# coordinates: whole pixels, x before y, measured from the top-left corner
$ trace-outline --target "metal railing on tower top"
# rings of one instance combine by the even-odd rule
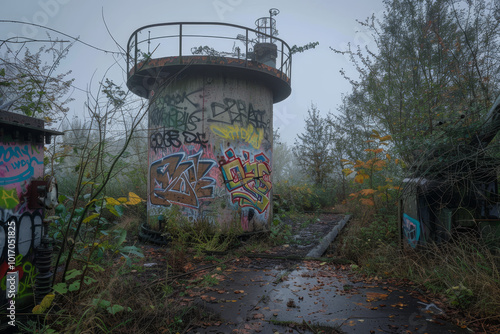
[[[246,66],[251,62],[260,62],[255,51],[255,46],[266,45],[276,49],[273,61],[271,66],[282,73],[287,80],[291,80],[291,55],[290,48],[286,42],[275,36],[268,35],[264,32],[233,24],[213,22],[173,22],[148,25],[137,29],[132,34],[127,43],[127,72],[128,78],[143,64],[149,60],[167,57],[179,57],[179,63],[183,64],[182,57],[193,56],[207,56],[211,58],[221,57],[241,59]],[[271,43],[261,43],[264,38]]]

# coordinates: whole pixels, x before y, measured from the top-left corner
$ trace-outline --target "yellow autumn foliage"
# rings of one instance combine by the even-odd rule
[[[85,218],[82,222],[83,224],[87,223],[100,216],[100,213],[95,213]]]
[[[136,205],[142,202],[143,200],[136,194],[132,192],[129,192],[128,196],[129,198],[128,202],[127,202],[124,204],[131,205]]]
[[[379,141],[383,142],[384,141],[392,140],[392,136],[390,135],[386,135],[386,136],[379,138]]]
[[[105,200],[106,198],[106,203],[110,205],[120,205],[121,203],[117,200],[111,197],[106,197]]]
[[[376,161],[373,165],[373,167],[381,170],[382,169],[387,166],[387,162],[383,160],[380,160]]]
[[[126,197],[121,197],[117,199],[110,197],[106,197],[106,203],[110,205],[120,205],[124,204],[129,205],[136,205],[142,202],[143,200],[136,194],[132,192],[129,192],[128,196],[128,200]]]
[[[355,165],[352,167],[357,168],[363,168],[365,166],[365,162],[361,161],[362,160],[357,160]]]
[[[369,179],[369,175],[362,173],[358,173],[355,178],[354,181],[361,184],[364,183],[364,180]]]
[[[51,293],[52,294],[47,294],[42,300],[40,304],[40,306],[44,309],[48,309],[51,305],[55,297],[55,294]]]
[[[349,174],[353,173],[353,170],[349,169],[350,168],[346,168],[342,170],[343,174],[346,176],[351,175]]]
[[[373,189],[364,189],[359,192],[359,193],[364,196],[368,196],[373,194],[377,191]]]
[[[47,294],[42,300],[40,304],[35,306],[32,310],[32,313],[35,314],[41,314],[45,312],[51,305],[55,297],[55,294],[51,293],[52,294]]]

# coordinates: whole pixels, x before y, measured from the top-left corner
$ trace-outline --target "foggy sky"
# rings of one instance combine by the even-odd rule
[[[46,26],[75,37],[86,43],[104,50],[120,52],[114,40],[124,49],[132,32],[139,27],[154,23],[208,21],[230,23],[255,28],[255,20],[269,15],[269,8],[277,8],[281,12],[275,18],[277,22],[278,36],[290,45],[301,45],[318,41],[319,45],[316,49],[294,55],[292,65],[292,94],[284,101],[274,105],[274,127],[279,128],[283,140],[292,144],[297,134],[303,132],[304,118],[311,103],[316,104],[324,116],[328,111],[335,112],[343,93],[349,93],[351,89],[348,82],[340,75],[339,70],[343,68],[355,75],[352,65],[341,55],[335,54],[330,48],[345,50],[348,43],[375,48],[369,35],[362,31],[356,20],[363,21],[373,14],[382,19],[383,0],[355,0],[351,1],[325,0],[300,1],[270,0],[185,0],[181,2],[172,0],[134,1],[127,0],[85,1],[70,0],[10,1],[3,0],[0,19],[28,22]],[[71,76],[76,78],[73,97],[77,100],[71,104],[71,113],[83,116],[84,110],[85,92],[91,83],[95,88],[105,75],[110,77],[125,88],[125,60],[120,56],[94,49],[78,42],[72,47],[68,56],[61,65],[61,70],[72,70]],[[0,32],[2,39],[15,36],[37,39],[46,39],[46,29],[11,23],[0,23]],[[51,38],[68,39],[49,31]],[[34,48],[42,45],[29,44]]]

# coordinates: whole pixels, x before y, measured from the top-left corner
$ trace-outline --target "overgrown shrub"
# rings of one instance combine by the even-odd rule
[[[304,183],[297,183],[293,181],[289,181],[285,180],[285,181],[274,184],[274,194],[279,195],[277,201],[283,210],[299,212],[306,212],[315,211],[333,206],[334,200],[334,193],[325,188]]]
[[[336,250],[337,254],[348,258],[354,261],[359,265],[362,272],[373,275],[397,277],[407,279],[422,286],[431,292],[442,296],[450,305],[477,317],[483,317],[500,322],[500,256],[487,247],[474,235],[461,235],[450,242],[437,245],[430,243],[423,247],[415,249],[406,246],[402,248],[398,241],[398,229],[394,216],[386,216],[376,215],[374,220],[367,223],[356,219],[352,220],[341,236],[341,241]]]
[[[201,252],[224,252],[238,243],[237,236],[241,235],[243,231],[240,224],[235,221],[227,226],[222,227],[218,223],[202,218],[203,219],[190,220],[183,214],[178,206],[174,205],[163,210],[162,214],[167,224],[162,229],[164,235],[168,235],[177,249],[182,249],[186,252],[188,248]]]
[[[342,253],[342,255],[358,263],[363,263],[365,259],[371,257],[377,250],[381,246],[389,245],[396,248],[398,231],[396,217],[394,216],[382,215],[374,215],[373,221],[364,222],[355,218],[349,224],[348,232],[343,237],[339,249]]]

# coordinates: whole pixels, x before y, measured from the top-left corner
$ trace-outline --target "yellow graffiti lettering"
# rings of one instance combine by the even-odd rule
[[[13,209],[19,204],[19,200],[18,196],[17,191],[16,189],[7,190],[2,187],[0,187],[0,207],[6,209]]]
[[[236,125],[222,125],[212,124],[210,127],[211,131],[218,136],[230,140],[241,139],[248,143],[256,149],[260,147],[263,139],[264,139],[264,130],[260,128],[254,128],[253,124],[248,124],[247,128]]]
[[[252,198],[249,193],[241,192],[235,192],[232,194],[232,198],[233,202],[238,202],[240,206],[245,207],[255,207],[259,212],[263,212],[267,207],[269,203],[269,199],[265,196],[261,196],[260,195],[258,199]]]
[[[271,170],[269,164],[269,159],[262,153],[254,156],[253,161],[250,161],[250,157],[249,152],[243,151],[243,159],[235,156],[233,149],[229,149],[224,152],[228,160],[220,163],[221,172],[228,190],[231,194],[232,202],[237,203],[242,207],[252,207],[261,213],[265,211],[269,205],[269,194],[272,188],[271,175]]]
[[[240,187],[244,185],[252,180],[252,176],[248,176],[245,171],[244,167],[239,159],[230,162],[222,166],[223,175],[227,183],[227,187],[231,190]]]

